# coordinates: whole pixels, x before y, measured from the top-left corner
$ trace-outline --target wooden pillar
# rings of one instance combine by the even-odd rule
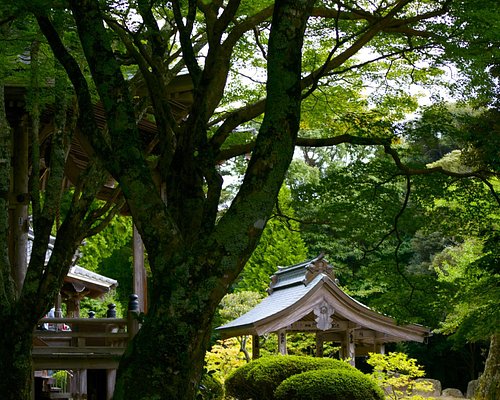
[[[70,392],[72,395],[73,400],[87,400],[87,370],[77,369],[79,370],[73,370],[73,375],[71,381],[70,388]]]
[[[322,333],[318,331],[317,333],[316,331],[316,357],[323,357],[324,353],[324,341]]]
[[[112,400],[114,392],[115,386],[116,376],[117,370],[115,369],[110,369],[106,371],[107,386],[106,399],[107,400]]]
[[[133,289],[134,293],[138,295],[139,306],[140,310],[145,313],[147,312],[147,278],[144,263],[144,246],[141,237],[134,224],[133,233],[133,254],[134,272]]]
[[[349,359],[349,363],[353,366],[355,366],[355,351],[354,334],[354,330],[352,329],[348,329],[345,331],[345,335],[343,340],[341,344],[342,355],[340,356],[344,359]]]
[[[12,199],[11,222],[11,258],[12,274],[18,293],[20,293],[26,274],[27,268],[28,220],[28,214],[29,192],[28,183],[29,179],[28,162],[29,147],[28,146],[28,129],[24,120],[18,120],[13,127],[13,162]]]
[[[67,298],[66,302],[67,308],[67,318],[80,318],[80,303],[81,299],[87,295],[89,291],[84,291],[82,292],[77,293],[71,292],[66,292]]]
[[[62,300],[61,295],[62,294],[58,293],[55,304],[55,312],[54,314],[55,318],[62,318]]]
[[[385,344],[383,343],[375,343],[374,346],[374,352],[380,354],[385,354]]]
[[[129,337],[130,342],[137,333],[140,328],[139,322],[137,316],[139,313],[139,305],[137,295],[133,294],[129,296],[128,312],[127,317],[127,330]]]
[[[252,335],[252,359],[258,359],[260,356],[260,337],[257,335]]]
[[[281,330],[279,331],[278,332],[278,349],[280,354],[285,355],[287,354],[287,345],[286,332],[285,330]]]

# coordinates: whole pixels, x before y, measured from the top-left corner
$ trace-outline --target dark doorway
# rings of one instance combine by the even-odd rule
[[[95,369],[91,370],[87,370],[87,400],[106,400],[107,394],[107,377],[106,370],[100,369]]]

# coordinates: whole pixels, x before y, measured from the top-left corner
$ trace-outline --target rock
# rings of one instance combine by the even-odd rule
[[[479,380],[477,379],[469,382],[467,388],[467,393],[466,397],[470,399],[472,399],[474,396],[478,386],[479,382]]]
[[[420,383],[428,383],[430,387],[428,388],[431,390],[413,390],[412,395],[418,395],[424,397],[439,397],[441,394],[441,382],[438,380],[427,378],[420,378],[415,380],[415,382]]]
[[[464,398],[464,396],[462,392],[458,389],[452,388],[447,388],[442,391],[442,396],[446,396],[460,398]]]

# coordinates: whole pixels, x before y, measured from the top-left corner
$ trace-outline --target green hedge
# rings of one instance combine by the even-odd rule
[[[384,400],[384,393],[372,378],[356,370],[338,369],[327,370],[308,371],[291,377],[285,380],[279,385],[274,394],[276,400]]]
[[[226,394],[240,400],[252,399],[255,400],[270,400],[274,398],[273,394],[276,388],[286,379],[294,375],[307,371],[323,369],[335,369],[356,370],[346,362],[329,358],[320,358],[305,356],[279,356],[264,357],[253,361],[239,368],[235,371],[226,379],[225,384]]]
[[[213,376],[209,374],[204,374],[202,378],[196,399],[199,400],[224,400],[224,387],[220,381]]]

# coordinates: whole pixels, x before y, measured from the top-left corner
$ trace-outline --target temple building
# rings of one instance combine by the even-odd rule
[[[253,358],[259,357],[259,337],[271,333],[277,333],[280,354],[287,354],[286,333],[299,332],[310,332],[316,334],[316,356],[323,356],[323,343],[331,342],[341,347],[340,356],[354,365],[356,357],[366,355],[370,352],[385,353],[385,343],[408,341],[422,342],[431,334],[428,328],[416,324],[398,325],[394,319],[373,310],[346,294],[339,286],[334,274],[333,268],[322,255],[311,260],[287,267],[279,267],[277,272],[272,276],[268,291],[269,295],[247,313],[217,329],[222,338],[246,335],[253,335]]]

